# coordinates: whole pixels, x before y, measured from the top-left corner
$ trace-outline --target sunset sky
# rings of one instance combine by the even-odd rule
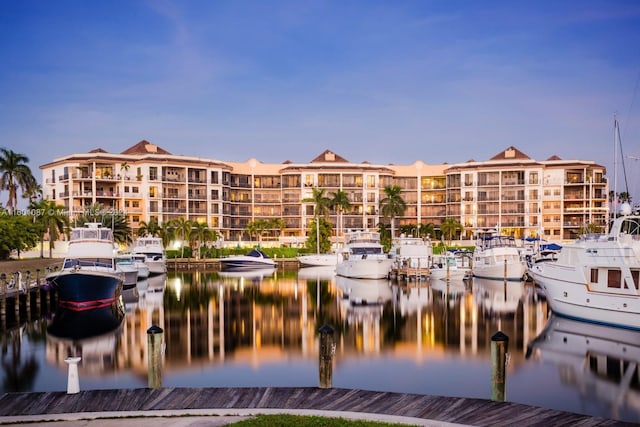
[[[613,115],[620,119],[624,159],[631,194],[640,202],[640,99],[640,1],[341,1],[109,0],[1,0],[0,11],[0,146],[28,155],[33,172],[41,179],[39,166],[61,156],[98,148],[117,153],[145,139],[175,154],[241,162],[253,157],[266,163],[308,162],[327,148],[353,162],[408,164],[418,160],[431,164],[486,160],[511,145],[538,161],[557,155],[564,159],[593,160],[607,167],[611,178],[614,170]]]

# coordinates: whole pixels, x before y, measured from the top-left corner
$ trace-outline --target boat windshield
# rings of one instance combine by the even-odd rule
[[[113,266],[111,258],[76,258],[65,260],[63,267],[64,269],[72,268],[77,266],[84,267],[97,267],[112,268]]]
[[[354,247],[351,252],[355,255],[376,254],[381,254],[382,252],[382,248],[378,247]]]

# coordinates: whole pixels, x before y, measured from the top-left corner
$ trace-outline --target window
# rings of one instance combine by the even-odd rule
[[[607,286],[610,288],[615,288],[617,289],[621,288],[621,271],[619,270],[609,270],[608,273],[608,277]]]
[[[598,270],[596,269],[591,269],[590,280],[591,283],[597,283],[598,281]]]

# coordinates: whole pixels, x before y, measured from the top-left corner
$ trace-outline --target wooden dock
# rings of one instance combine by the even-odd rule
[[[402,281],[417,281],[426,280],[430,277],[430,272],[429,268],[422,268],[400,267],[397,268],[393,267],[390,270],[389,277],[390,279]]]
[[[79,391],[76,395],[63,392],[7,393],[0,396],[0,422],[16,421],[16,417],[22,417],[46,414],[50,415],[72,413],[109,413],[109,417],[117,417],[118,412],[152,411],[156,417],[161,410],[184,411],[185,415],[192,411],[210,409],[224,409],[232,416],[239,409],[255,409],[255,413],[260,413],[260,409],[281,409],[327,411],[326,416],[339,417],[341,412],[351,412],[388,415],[476,426],[585,426],[621,426],[630,424],[613,420],[507,402],[498,402],[488,400],[334,388],[296,387],[248,387],[244,388],[159,388]]]

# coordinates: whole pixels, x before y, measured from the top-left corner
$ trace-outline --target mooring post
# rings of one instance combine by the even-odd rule
[[[332,388],[332,375],[333,357],[335,353],[334,335],[334,328],[326,324],[319,329],[320,334],[319,357],[319,388]]]
[[[160,388],[162,385],[162,368],[163,346],[163,329],[153,324],[147,331],[148,359],[148,388]]]
[[[64,360],[68,365],[68,373],[67,394],[77,394],[80,390],[79,385],[78,368],[78,364],[82,357],[68,357]]]
[[[509,337],[500,331],[499,331],[491,337],[491,349],[492,371],[492,400],[497,401],[505,401],[506,375],[506,370],[508,363],[508,347]]]

